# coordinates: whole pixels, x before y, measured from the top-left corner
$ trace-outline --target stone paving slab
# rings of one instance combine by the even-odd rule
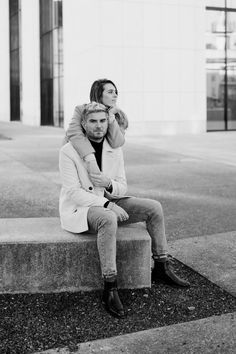
[[[73,351],[74,354],[96,354],[100,353],[115,354],[166,354],[197,354],[201,353],[208,354],[231,354],[235,353],[236,343],[236,313],[227,314],[174,325],[124,335],[110,338],[83,343],[78,345],[78,350]],[[37,353],[46,354],[66,354],[71,353],[67,347],[60,349],[53,349]]]
[[[170,252],[173,256],[199,273],[214,283],[220,286],[233,295],[236,296],[236,231],[232,232],[223,233],[212,235],[182,239],[170,243]]]

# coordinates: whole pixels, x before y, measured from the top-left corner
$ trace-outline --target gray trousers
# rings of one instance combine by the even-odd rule
[[[124,225],[139,222],[146,222],[146,227],[151,239],[153,257],[167,254],[168,250],[165,232],[164,217],[161,204],[158,201],[144,198],[131,197],[123,199],[113,200],[116,204],[124,209],[129,214],[129,220],[119,223],[120,225]],[[101,269],[103,277],[111,277],[117,274],[116,259],[116,236],[118,224],[116,214],[113,211],[103,207],[90,207],[87,216],[90,231],[97,233],[97,245],[100,259]]]

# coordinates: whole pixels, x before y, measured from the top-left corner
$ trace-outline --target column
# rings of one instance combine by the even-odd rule
[[[9,7],[8,0],[1,0],[0,5],[0,56],[1,60],[0,71],[0,95],[1,99],[0,110],[0,121],[10,121],[10,67],[9,44]]]
[[[30,125],[39,126],[40,124],[40,52],[39,15],[39,0],[21,0],[21,41],[22,51],[21,55],[22,75],[22,93],[21,91],[22,102],[21,106],[22,112],[21,116],[22,118],[22,123]]]

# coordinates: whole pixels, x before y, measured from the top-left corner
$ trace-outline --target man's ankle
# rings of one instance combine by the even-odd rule
[[[158,262],[165,263],[168,259],[168,254],[161,254],[157,255],[153,255],[153,257],[152,257],[154,261],[154,262]]]

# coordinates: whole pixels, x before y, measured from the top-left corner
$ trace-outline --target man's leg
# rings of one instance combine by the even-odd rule
[[[143,221],[146,222],[146,226],[149,234],[151,238],[152,250],[153,258],[167,257],[168,249],[165,232],[164,216],[161,204],[157,201],[152,199],[131,197],[129,198],[120,199],[114,202],[125,210],[129,214],[129,219],[121,224],[127,224],[139,222]]]
[[[89,230],[97,233],[97,244],[102,274],[104,278],[104,285],[103,298],[102,300],[105,307],[110,313],[120,318],[124,316],[124,311],[123,306],[119,298],[117,287],[117,279],[116,256],[116,243],[117,221],[117,217],[115,213],[108,209],[101,207],[90,207],[88,211],[87,219],[88,219]]]
[[[113,277],[117,275],[116,260],[116,241],[117,223],[117,219],[115,213],[108,209],[101,207],[90,207],[87,216],[89,228],[92,232],[97,232],[97,244],[100,261],[102,276],[105,278],[109,278]]]
[[[114,202],[125,210],[129,215],[129,219],[121,224],[137,223],[135,222],[145,221],[148,232],[151,238],[152,244],[152,254],[154,261],[154,267],[152,273],[152,280],[155,281],[161,279],[168,283],[172,285],[185,287],[189,286],[189,283],[177,277],[170,267],[168,259],[168,249],[165,232],[164,217],[162,207],[158,201],[150,199],[142,198],[138,198],[133,197],[129,198],[120,199]]]

